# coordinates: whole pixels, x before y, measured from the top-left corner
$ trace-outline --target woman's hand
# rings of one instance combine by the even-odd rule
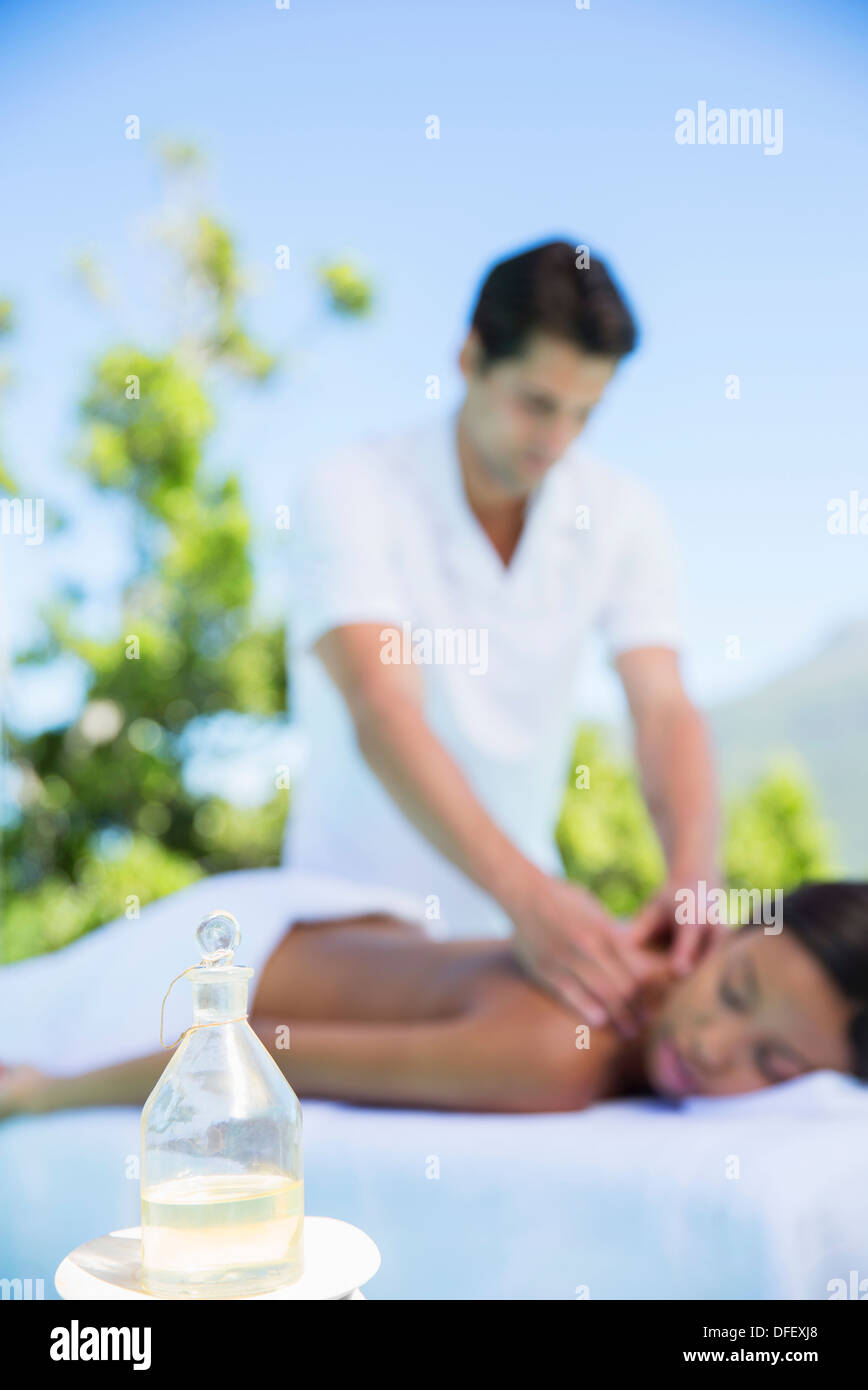
[[[0,1121],[16,1115],[41,1113],[40,1103],[48,1084],[53,1078],[33,1067],[24,1064],[7,1068],[0,1066]]]
[[[638,1035],[645,1018],[640,995],[652,967],[647,954],[635,948],[623,929],[591,893],[577,885],[536,872],[530,875],[522,891],[506,907],[515,925],[514,952],[532,977],[576,1012],[582,1021],[598,1027],[611,1022],[625,1038]]]

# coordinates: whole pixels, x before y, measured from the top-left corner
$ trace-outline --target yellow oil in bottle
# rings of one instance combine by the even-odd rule
[[[142,1195],[143,1283],[146,1290],[161,1297],[196,1298],[234,1298],[252,1296],[292,1282],[301,1275],[303,1256],[303,1182],[273,1174],[247,1174],[176,1178],[147,1188]]]

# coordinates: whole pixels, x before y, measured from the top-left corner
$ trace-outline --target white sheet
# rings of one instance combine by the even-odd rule
[[[851,1290],[868,1277],[868,1100],[865,1086],[825,1071],[750,1097],[676,1105],[660,1100],[611,1101],[579,1115],[481,1116],[357,1108],[327,1101],[304,1104],[306,1202],[309,1213],[342,1217],[366,1229],[380,1246],[384,1264],[365,1292],[371,1298],[412,1299],[827,1299],[833,1279]],[[93,1235],[138,1223],[138,1112],[124,1109],[58,1115],[0,1124],[0,1273],[43,1278],[50,1298],[54,1268],[67,1251]],[[733,1155],[739,1160],[740,1176],[726,1177]]]

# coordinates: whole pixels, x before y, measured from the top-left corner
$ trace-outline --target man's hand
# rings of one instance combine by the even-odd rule
[[[676,878],[671,875],[666,884],[636,916],[627,935],[630,944],[640,949],[666,941],[673,970],[678,977],[689,973],[704,957],[720,938],[726,928],[713,924],[690,921],[695,914],[684,909],[684,899],[676,896],[688,888],[692,893],[694,904],[698,898],[699,876]],[[716,882],[716,875],[704,881],[709,887]]]
[[[531,876],[518,899],[506,905],[515,926],[513,945],[517,957],[538,982],[574,1010],[582,1021],[599,1027],[611,1021],[624,1037],[636,1036],[644,1020],[639,997],[651,970],[646,954],[631,944],[625,932],[590,893],[574,884],[539,873]]]

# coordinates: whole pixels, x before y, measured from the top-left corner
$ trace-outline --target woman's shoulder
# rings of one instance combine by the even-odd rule
[[[490,1028],[499,1030],[510,1046],[525,1054],[528,1066],[536,1070],[540,1086],[563,1096],[563,1110],[581,1110],[602,1100],[648,1092],[642,1053],[648,1024],[637,1038],[625,1039],[613,1025],[593,1026],[586,1024],[570,1006],[532,979],[509,953],[497,953],[496,968],[487,972],[482,1012]],[[652,1019],[676,977],[672,970],[669,950],[657,946],[640,948],[636,954],[644,959],[646,975],[638,997]]]

